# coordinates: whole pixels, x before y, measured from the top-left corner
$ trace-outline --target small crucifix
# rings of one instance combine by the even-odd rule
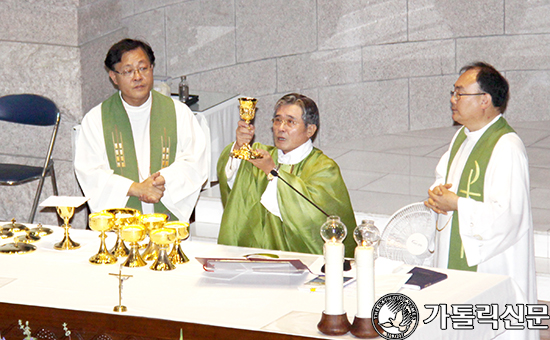
[[[119,303],[118,305],[114,307],[114,311],[117,312],[123,312],[127,311],[127,307],[122,305],[121,303],[122,299],[122,292],[123,282],[133,276],[131,275],[122,275],[121,271],[122,269],[122,264],[119,269],[119,273],[117,274],[109,273],[109,275],[112,275],[118,277],[119,281]]]

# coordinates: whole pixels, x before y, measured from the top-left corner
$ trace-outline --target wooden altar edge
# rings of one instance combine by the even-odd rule
[[[16,340],[24,337],[19,325],[19,319],[24,324],[28,321],[33,337],[52,339],[67,339],[62,325],[66,323],[72,339],[83,340],[119,340],[166,339],[175,340],[180,339],[180,329],[183,333],[183,339],[195,340],[205,339],[274,340],[305,340],[314,338],[278,333],[274,333],[216,326],[151,318],[73,310],[25,305],[0,302],[0,335],[7,340]]]

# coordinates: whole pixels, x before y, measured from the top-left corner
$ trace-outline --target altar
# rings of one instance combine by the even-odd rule
[[[138,268],[122,268],[122,274],[132,276],[123,283],[122,304],[127,307],[127,312],[114,312],[113,307],[118,304],[118,279],[111,274],[118,274],[121,261],[113,265],[93,265],[87,260],[97,252],[100,244],[99,232],[71,229],[71,238],[82,245],[80,249],[65,251],[54,250],[53,245],[63,237],[63,228],[53,226],[55,233],[36,242],[37,250],[31,253],[14,255],[0,254],[0,334],[8,340],[24,338],[18,322],[27,323],[34,337],[38,332],[49,335],[48,339],[66,339],[63,324],[71,331],[73,339],[308,339],[316,338],[355,339],[351,334],[331,337],[320,333],[316,326],[324,309],[325,293],[301,289],[305,281],[313,276],[308,272],[301,274],[263,274],[208,273],[194,257],[238,257],[259,252],[276,254],[283,258],[296,258],[312,268],[323,258],[315,255],[226,246],[195,241],[184,241],[181,246],[191,261],[171,271],[152,271],[149,266]],[[421,291],[399,290],[414,301],[420,311],[418,327],[410,339],[460,339],[471,331],[450,329],[442,330],[438,319],[426,324],[421,321],[430,318],[431,310],[423,307],[427,304],[466,304],[489,303],[501,305],[524,303],[516,286],[509,277],[496,275],[445,270],[449,278]],[[355,288],[352,284],[344,288],[344,305],[351,322],[356,312]],[[389,276],[376,275],[376,298],[396,291]],[[490,325],[475,324],[476,339],[490,339],[505,329],[492,330]],[[110,247],[116,239],[110,232],[107,242]],[[13,242],[8,238],[0,243]]]

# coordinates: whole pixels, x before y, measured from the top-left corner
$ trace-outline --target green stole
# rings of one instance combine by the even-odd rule
[[[116,93],[102,103],[102,121],[106,150],[110,167],[116,174],[127,178],[139,184],[139,173],[132,131],[129,119],[121,100],[119,93]],[[150,116],[150,173],[155,173],[173,163],[175,159],[177,140],[177,124],[174,104],[172,99],[152,90],[152,104]],[[136,197],[131,196],[125,206],[142,211],[141,201]],[[158,213],[171,213],[160,201],[154,205],[154,211]]]
[[[464,167],[459,184],[457,195],[460,197],[471,198],[477,201],[483,201],[484,197],[484,182],[486,170],[494,148],[499,139],[504,135],[511,132],[516,132],[510,127],[505,119],[502,117],[485,131],[472,150]],[[459,229],[458,213],[454,213],[452,219],[451,234],[448,263],[448,268],[469,271],[477,271],[477,265],[472,266],[468,266],[466,257],[464,251]],[[447,167],[446,182],[455,155],[466,138],[466,135],[463,127],[456,138],[450,152],[450,156]]]

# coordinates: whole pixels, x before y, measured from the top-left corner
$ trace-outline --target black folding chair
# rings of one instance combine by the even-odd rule
[[[60,114],[56,105],[50,100],[41,96],[30,94],[19,94],[0,97],[0,120],[13,123],[38,126],[53,126],[53,130],[50,141],[48,150],[42,166],[33,166],[20,164],[6,163],[0,163],[0,185],[18,185],[32,181],[39,180],[39,181],[28,223],[33,223],[44,182],[45,177],[50,175],[52,182],[54,196],[58,194],[53,161],[51,157],[60,121]]]

